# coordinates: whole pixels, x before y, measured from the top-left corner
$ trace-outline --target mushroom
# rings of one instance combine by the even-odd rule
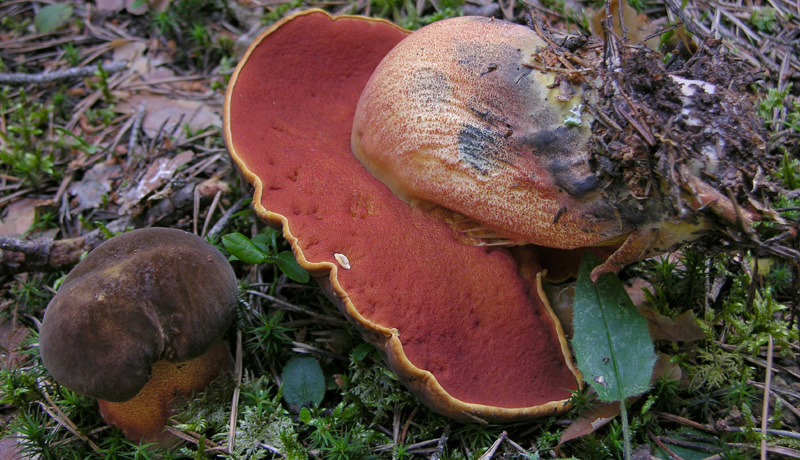
[[[352,123],[359,95],[381,58],[409,33],[386,21],[354,16],[332,17],[320,10],[307,10],[284,19],[259,36],[250,46],[231,77],[224,105],[224,133],[230,154],[239,171],[255,189],[253,203],[256,213],[268,224],[282,229],[300,265],[312,273],[332,300],[370,343],[376,346],[400,381],[435,411],[460,420],[506,421],[561,412],[569,407],[570,392],[581,386],[564,334],[541,289],[540,272],[534,246],[509,250],[462,243],[469,238],[426,209],[409,206],[366,170],[349,151]]]
[[[46,309],[40,333],[40,352],[45,367],[57,382],[79,393],[99,399],[100,409],[105,420],[121,429],[127,438],[136,441],[167,443],[170,437],[164,428],[171,413],[171,402],[175,396],[201,390],[222,373],[232,368],[232,357],[221,337],[233,320],[237,299],[237,280],[225,257],[214,247],[199,237],[177,229],[149,228],[136,230],[113,237],[96,248],[67,275]]]
[[[750,191],[743,185],[743,170],[755,175],[764,150],[763,128],[746,98],[721,86],[668,73],[654,53],[624,49],[627,68],[615,67],[601,54],[599,43],[571,53],[542,38],[533,28],[483,17],[462,17],[443,20],[422,28],[398,44],[378,66],[360,97],[352,132],[352,151],[371,173],[414,206],[440,207],[456,213],[448,218],[455,227],[490,244],[533,244],[565,250],[605,245],[618,248],[593,273],[593,278],[698,238],[715,226],[746,234],[753,221],[759,217],[747,201]],[[745,199],[741,207],[731,196],[738,191]],[[682,68],[681,75],[704,72]]]

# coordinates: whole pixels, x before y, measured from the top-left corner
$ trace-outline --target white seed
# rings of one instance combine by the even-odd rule
[[[339,253],[334,253],[334,257],[341,267],[349,270],[351,267],[350,263],[347,257],[343,254]]]

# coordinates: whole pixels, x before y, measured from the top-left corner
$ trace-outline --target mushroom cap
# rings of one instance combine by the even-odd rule
[[[575,117],[583,95],[579,85],[570,85],[557,73],[534,70],[535,57],[548,46],[530,27],[482,17],[458,17],[439,21],[420,29],[394,48],[376,69],[360,98],[352,133],[353,152],[370,172],[406,201],[432,203],[463,214],[507,238],[523,242],[566,249],[585,247],[630,233],[636,226],[663,219],[657,209],[636,212],[634,216],[619,215],[602,195],[602,184],[588,164],[592,116],[579,112],[580,125],[564,121]]]
[[[578,84],[562,73],[538,71],[548,59],[557,59],[545,41],[530,27],[485,17],[458,17],[438,21],[419,30],[392,49],[372,75],[359,100],[352,131],[352,151],[368,170],[402,198],[415,205],[440,206],[461,216],[450,219],[453,226],[495,244],[531,244],[560,249],[574,249],[596,246],[619,247],[591,275],[618,270],[623,266],[698,238],[709,227],[703,219],[672,219],[659,198],[635,198],[621,183],[609,184],[592,167],[593,117],[583,105],[585,89],[590,88],[588,100],[598,97],[592,80]],[[590,65],[600,56],[590,48],[582,57]]]
[[[133,398],[150,378],[152,364],[158,361],[184,362],[201,356],[221,337],[233,319],[237,302],[237,280],[229,263],[215,247],[195,235],[177,229],[149,228],[136,230],[113,237],[96,248],[67,275],[46,310],[40,333],[40,350],[43,363],[55,380],[74,391],[107,401],[120,402]]]
[[[356,104],[367,80],[384,55],[409,33],[388,22],[363,17],[343,16],[333,18],[319,10],[309,10],[285,19],[255,39],[230,79],[224,111],[224,132],[229,152],[244,178],[254,186],[254,209],[265,222],[282,229],[300,265],[315,275],[326,292],[368,341],[381,351],[398,378],[432,409],[456,419],[469,420],[469,414],[497,421],[519,419],[566,410],[570,392],[580,385],[562,329],[541,293],[535,256],[519,257],[509,251],[462,244],[464,236],[433,214],[403,202],[360,164],[350,151],[350,135]]]

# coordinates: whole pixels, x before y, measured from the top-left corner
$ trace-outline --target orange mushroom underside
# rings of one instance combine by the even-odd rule
[[[174,399],[179,396],[188,396],[195,392],[201,391],[222,374],[233,370],[233,359],[224,341],[219,339],[206,353],[197,358],[179,363],[174,363],[164,360],[158,361],[152,365],[151,379],[133,399],[123,402],[111,402],[99,399],[99,407],[105,421],[120,428],[128,439],[169,445],[177,441],[165,427],[173,413]]]
[[[225,106],[225,133],[231,155],[246,179],[255,186],[254,209],[270,225],[281,226],[301,264],[315,274],[331,296],[368,339],[384,352],[392,369],[419,396],[437,411],[458,418],[464,411],[491,419],[514,419],[561,410],[578,383],[566,342],[546,302],[539,295],[534,257],[515,257],[509,251],[461,244],[463,237],[424,210],[409,206],[365,170],[350,152],[350,134],[357,100],[370,75],[385,54],[409,33],[387,22],[359,17],[332,17],[320,11],[310,11],[288,18],[261,35],[251,46],[231,79]]]

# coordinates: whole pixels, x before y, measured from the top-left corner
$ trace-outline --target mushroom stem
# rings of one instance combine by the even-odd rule
[[[165,445],[169,445],[175,439],[165,428],[172,413],[175,398],[179,396],[188,396],[193,392],[201,390],[222,374],[231,372],[233,368],[233,359],[229,350],[224,341],[220,339],[204,355],[188,361],[177,363],[161,360],[153,364],[151,378],[148,382],[133,399],[123,402],[111,402],[99,399],[99,408],[105,421],[121,429],[126,438]]]

